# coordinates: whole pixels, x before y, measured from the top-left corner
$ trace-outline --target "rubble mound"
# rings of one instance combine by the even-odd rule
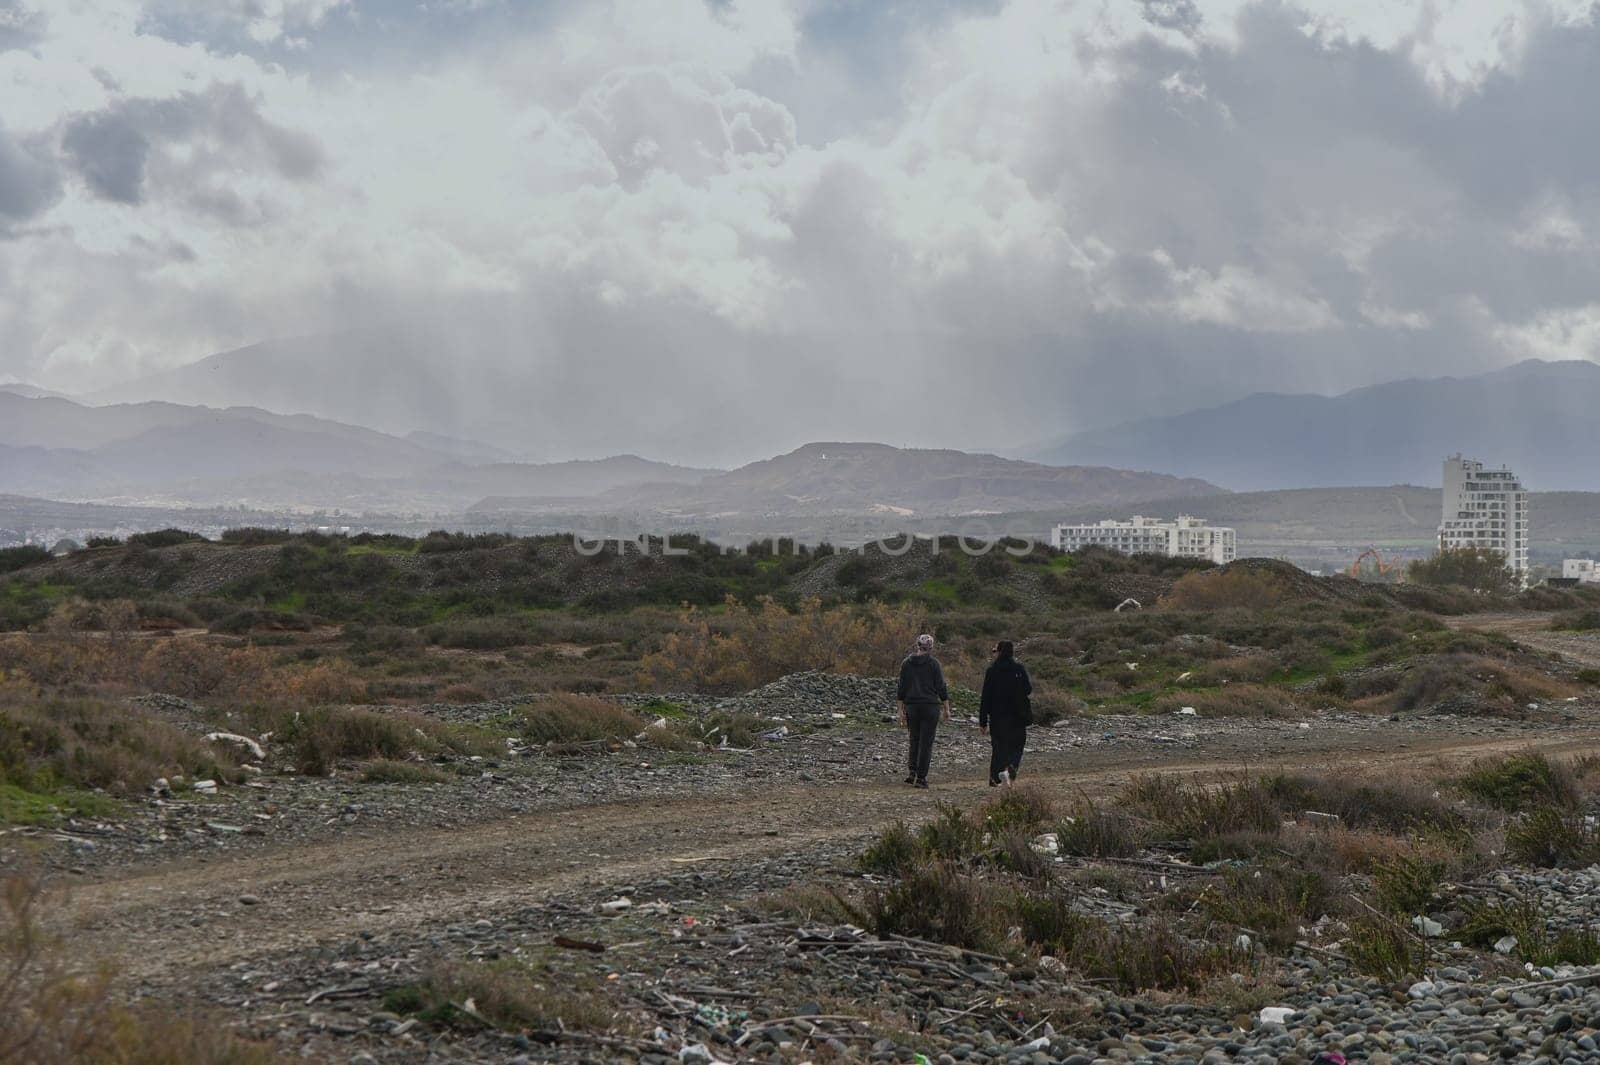
[[[1266,558],[1243,558],[1221,567],[1213,572],[1222,573],[1244,572],[1252,574],[1269,575],[1289,587],[1294,599],[1317,602],[1358,602],[1374,597],[1393,598],[1384,586],[1361,581],[1343,574],[1319,577],[1311,574],[1287,562]]]
[[[835,714],[854,719],[895,713],[896,679],[888,677],[865,677],[816,671],[803,671],[785,676],[743,695],[723,700],[717,709],[756,714],[763,717],[793,719],[831,719]]]

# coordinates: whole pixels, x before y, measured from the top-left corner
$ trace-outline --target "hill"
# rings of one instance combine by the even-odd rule
[[[1437,482],[1441,460],[1455,451],[1516,470],[1531,489],[1600,490],[1600,471],[1590,459],[1600,450],[1600,366],[1584,361],[1549,362],[1530,360],[1499,371],[1463,378],[1413,379],[1364,388],[1336,396],[1257,394],[1221,406],[1169,417],[1146,419],[1068,437],[1027,456],[1048,463],[1095,463],[1205,477],[1235,490]]]
[[[34,398],[0,390],[0,493],[108,500],[145,499],[211,506],[244,502],[267,507],[414,510],[457,510],[488,494],[590,497],[628,485],[693,483],[710,473],[626,456],[583,462],[528,464],[502,461],[508,453],[476,442],[421,433],[405,438],[309,415],[282,415],[250,407],[215,408],[160,402],[91,406],[55,397]]]
[[[1173,499],[1218,493],[1216,486],[1198,479],[1096,467],[1057,467],[953,450],[901,449],[880,443],[811,443],[792,452],[703,479],[690,494],[659,487],[609,493],[606,500],[636,506],[654,504],[677,514],[745,512],[774,513],[861,512],[907,517],[929,514],[952,516],[1073,505],[1111,506],[1154,497]]]

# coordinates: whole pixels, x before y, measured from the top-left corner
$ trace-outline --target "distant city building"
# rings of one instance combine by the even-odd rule
[[[1202,519],[1181,514],[1174,522],[1135,515],[1130,521],[1105,520],[1091,524],[1059,524],[1052,529],[1051,544],[1058,549],[1068,552],[1094,546],[1126,554],[1145,553],[1204,559],[1220,564],[1234,561],[1237,556],[1235,529],[1212,526]]]
[[[1562,570],[1562,578],[1569,580],[1575,580],[1581,583],[1600,583],[1600,569],[1596,569],[1600,563],[1593,559],[1564,559]]]
[[[1456,454],[1444,461],[1442,521],[1438,529],[1440,549],[1480,548],[1501,553],[1522,588],[1528,585],[1528,494],[1514,473],[1503,467],[1497,470],[1486,469],[1483,464]]]

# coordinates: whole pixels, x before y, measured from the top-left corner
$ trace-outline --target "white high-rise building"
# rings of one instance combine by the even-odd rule
[[[1497,470],[1486,469],[1483,464],[1456,454],[1445,460],[1443,467],[1443,513],[1438,532],[1440,549],[1477,547],[1501,553],[1521,588],[1528,585],[1528,494],[1514,473],[1503,467]]]
[[[1158,519],[1136,516],[1130,521],[1106,520],[1090,524],[1059,524],[1052,529],[1051,544],[1058,549],[1071,552],[1090,546],[1096,546],[1126,554],[1150,553],[1178,557],[1203,558],[1222,565],[1236,559],[1236,534],[1233,528],[1211,526],[1203,519],[1180,514],[1176,521],[1164,522]]]

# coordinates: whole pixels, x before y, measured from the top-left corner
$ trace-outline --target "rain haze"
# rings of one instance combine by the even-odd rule
[[[1259,391],[1334,393],[1399,378],[1478,374],[1529,359],[1590,359],[1600,333],[1600,113],[1592,105],[1600,25],[1589,3],[985,2],[894,3],[662,0],[636,3],[368,2],[361,0],[0,0],[0,377],[78,396],[255,405],[405,433],[417,429],[486,441],[522,458],[556,460],[631,452],[675,463],[729,467],[820,439],[877,440],[904,446],[1018,450],[1130,419],[1216,405]],[[164,395],[159,372],[269,341],[259,380],[208,393],[192,380]]]

